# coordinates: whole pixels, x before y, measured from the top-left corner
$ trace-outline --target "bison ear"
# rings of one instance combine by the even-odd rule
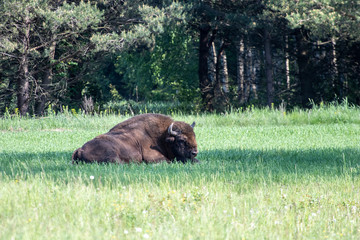
[[[171,136],[172,137],[168,137],[164,140],[167,142],[174,142],[175,140],[175,138]]]
[[[194,128],[196,123],[195,124],[195,120],[191,125],[192,128]]]

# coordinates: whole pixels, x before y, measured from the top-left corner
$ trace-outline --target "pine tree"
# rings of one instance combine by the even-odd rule
[[[50,95],[61,90],[53,84],[54,68],[58,69],[65,68],[72,64],[79,54],[86,52],[90,48],[86,41],[86,34],[84,34],[91,26],[95,26],[101,22],[102,13],[93,5],[82,1],[78,4],[59,3],[58,1],[49,1],[33,0],[29,1],[19,0],[4,1],[0,10],[0,31],[1,35],[0,40],[0,53],[2,57],[0,60],[4,60],[4,57],[14,59],[18,68],[18,72],[12,77],[17,78],[17,105],[21,115],[29,114],[29,107],[32,103],[32,108],[36,108],[36,114],[42,115],[45,107],[50,101]],[[61,72],[58,72],[58,76],[61,80]]]

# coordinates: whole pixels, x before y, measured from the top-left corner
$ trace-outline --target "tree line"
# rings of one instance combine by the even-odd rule
[[[7,111],[18,111],[22,115],[44,115],[47,108],[61,110],[63,105],[90,111],[103,108],[117,102],[176,102],[206,111],[222,112],[232,108],[246,107],[252,105],[261,107],[266,106],[298,107],[307,108],[313,103],[339,101],[346,98],[349,103],[360,105],[360,3],[356,0],[320,0],[316,1],[248,0],[193,0],[189,1],[145,0],[60,1],[56,0],[0,0],[0,115]]]

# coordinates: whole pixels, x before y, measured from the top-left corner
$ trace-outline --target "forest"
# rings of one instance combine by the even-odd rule
[[[346,101],[352,105],[360,105],[360,4],[358,0],[305,0],[301,1],[269,0],[190,0],[186,1],[156,0],[110,0],[90,1],[28,0],[0,0],[0,116],[6,113],[35,116],[44,116],[50,111],[61,112],[65,107],[90,113],[108,109],[138,113],[143,106],[165,105],[184,112],[225,112],[231,109],[245,109],[253,106],[261,108],[311,108],[315,104]]]

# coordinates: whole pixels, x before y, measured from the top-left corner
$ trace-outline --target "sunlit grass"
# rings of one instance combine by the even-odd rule
[[[224,115],[176,115],[174,119],[197,122],[195,129],[199,146],[201,164],[196,165],[186,164],[124,165],[70,164],[71,152],[93,137],[108,130],[117,123],[128,117],[120,116],[55,115],[40,119],[22,119],[15,117],[0,120],[0,239],[228,239],[357,239],[360,234],[360,138],[360,109],[338,106],[329,106],[309,111],[297,111],[285,113],[279,110],[257,110],[231,113]]]

